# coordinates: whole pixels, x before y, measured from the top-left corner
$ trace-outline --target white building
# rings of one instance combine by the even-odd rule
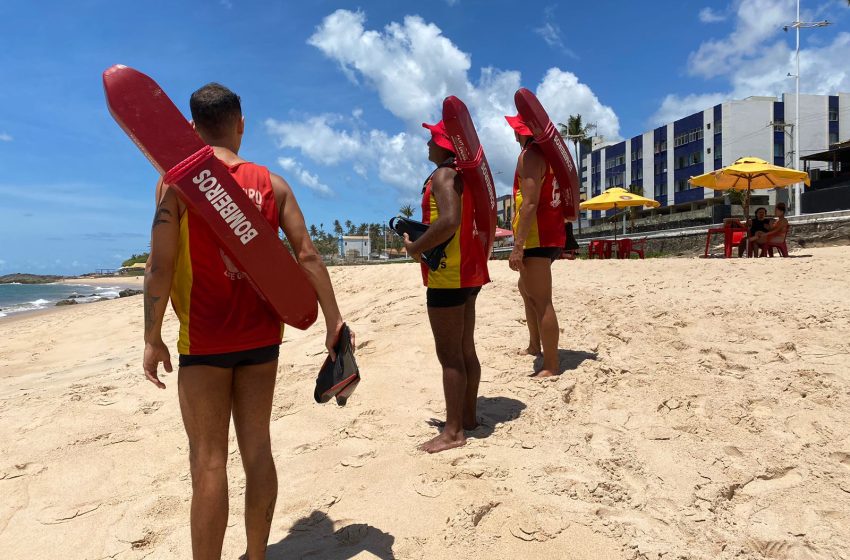
[[[370,236],[340,236],[338,240],[339,251],[340,257],[369,258],[371,251]]]
[[[714,190],[690,187],[688,178],[730,165],[739,157],[754,156],[782,166],[794,167],[794,148],[795,94],[783,94],[781,99],[773,97],[752,97],[742,100],[731,100],[619,142],[580,150],[581,184],[589,198],[615,186],[627,188],[633,185],[642,188],[644,196],[660,201],[662,207],[689,203],[714,197]],[[850,139],[850,92],[836,95],[800,95],[799,134],[801,156],[827,150],[831,144]],[[601,212],[583,212],[585,218],[599,218]],[[776,192],[771,190],[769,194],[771,203],[775,202]]]

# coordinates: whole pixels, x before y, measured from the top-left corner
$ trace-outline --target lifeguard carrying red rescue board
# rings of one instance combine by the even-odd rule
[[[455,149],[455,165],[463,180],[464,188],[473,188],[475,204],[475,224],[488,259],[491,254],[495,238],[496,214],[495,188],[491,171],[467,107],[460,99],[454,96],[449,96],[443,101],[442,116],[449,137]]]
[[[255,288],[283,322],[299,329],[306,329],[316,320],[318,311],[316,293],[301,269],[279,239],[278,234],[232,177],[224,163],[214,156],[213,149],[205,144],[174,104],[150,77],[126,66],[116,65],[103,72],[103,83],[109,110],[116,121],[163,176],[163,182],[172,186],[184,202],[206,222],[227,254],[250,279]]]
[[[515,94],[515,104],[520,115],[533,133],[534,141],[541,149],[549,165],[553,170],[563,202],[564,218],[568,221],[574,221],[578,219],[579,203],[579,185],[576,167],[563,139],[557,131],[544,108],[534,94],[526,88],[520,88]]]
[[[453,95],[443,99],[443,121],[455,151],[455,166],[463,179],[463,184],[470,186],[475,194],[475,224],[482,241],[488,259],[493,252],[493,243],[496,239],[496,188],[487,160],[468,110],[462,101]]]

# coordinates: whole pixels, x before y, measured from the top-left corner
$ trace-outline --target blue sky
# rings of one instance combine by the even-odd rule
[[[147,249],[156,172],[109,116],[102,93],[100,73],[115,62],[130,65],[154,77],[188,116],[188,95],[205,82],[220,81],[241,95],[247,126],[241,154],[283,175],[291,182],[309,224],[386,221],[403,203],[414,202],[428,169],[422,120],[435,121],[442,97],[455,93],[469,105],[503,193],[512,177],[516,146],[501,115],[514,112],[511,95],[521,85],[536,91],[555,121],[579,112],[609,139],[635,135],[652,126],[729,99],[791,91],[793,35],[779,29],[794,18],[794,0],[774,0],[530,3],[523,14],[510,1],[480,0],[253,2],[238,0],[120,2],[91,0],[74,2],[6,2],[0,5],[0,160],[0,274],[21,271],[68,274],[118,266],[129,254]],[[830,19],[832,27],[803,33],[803,92],[850,91],[850,76],[843,61],[850,59],[849,11],[844,0],[804,1],[804,19]]]

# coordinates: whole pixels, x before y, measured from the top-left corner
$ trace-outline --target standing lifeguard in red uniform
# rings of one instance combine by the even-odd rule
[[[474,332],[476,299],[481,287],[489,281],[485,251],[474,227],[474,195],[469,189],[465,189],[461,178],[454,166],[454,149],[442,121],[434,125],[423,124],[431,133],[432,137],[428,144],[429,158],[437,167],[425,183],[422,201],[423,222],[430,225],[426,233],[412,243],[405,233],[404,240],[406,251],[415,261],[419,261],[422,252],[437,246],[451,238],[438,268],[432,272],[426,264],[421,263],[429,319],[435,341],[437,356],[443,371],[443,383],[446,402],[446,423],[441,433],[421,446],[424,451],[434,453],[463,445],[466,441],[464,429],[472,430],[478,426],[476,408],[481,369],[475,348]]]
[[[552,287],[551,264],[561,256],[566,240],[562,203],[553,172],[540,149],[534,144],[532,132],[518,114],[506,117],[522,150],[518,158],[513,188],[516,209],[513,221],[514,247],[509,259],[510,269],[521,272],[518,287],[523,299],[529,334],[528,354],[535,355],[543,352],[543,367],[536,373],[536,377],[546,377],[558,374],[559,359],[558,354],[559,325],[552,301]]]
[[[180,322],[178,389],[181,411],[189,442],[192,483],[191,530],[194,559],[220,559],[228,515],[227,463],[229,422],[232,415],[246,478],[245,499],[245,521],[247,536],[247,557],[253,560],[264,558],[277,495],[277,477],[271,450],[269,426],[283,325],[250,284],[250,280],[223,253],[206,223],[180,201],[173,190],[158,184],[156,212],[152,226],[151,247],[145,274],[145,345],[143,366],[148,379],[162,389],[166,387],[156,375],[159,361],[171,372],[170,354],[160,334],[169,295]],[[326,320],[326,345],[331,354],[343,322],[327,271],[308,234],[301,211],[287,182],[264,167],[246,161],[237,155],[245,128],[239,97],[219,84],[208,84],[191,95],[190,104],[194,127],[204,141],[213,147],[216,156],[228,166],[230,173],[274,228],[281,227],[315,290]]]

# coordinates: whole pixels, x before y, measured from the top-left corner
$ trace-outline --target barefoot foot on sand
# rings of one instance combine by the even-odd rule
[[[547,369],[541,369],[540,371],[532,375],[531,377],[536,378],[546,378],[553,377],[557,376],[557,374],[551,370]]]
[[[542,351],[539,346],[535,346],[530,344],[526,349],[521,349],[517,351],[517,355],[530,355],[535,356],[540,355]]]
[[[454,436],[445,432],[444,432],[420,446],[420,450],[430,453],[436,453],[465,445],[466,441],[465,436],[462,431]]]

